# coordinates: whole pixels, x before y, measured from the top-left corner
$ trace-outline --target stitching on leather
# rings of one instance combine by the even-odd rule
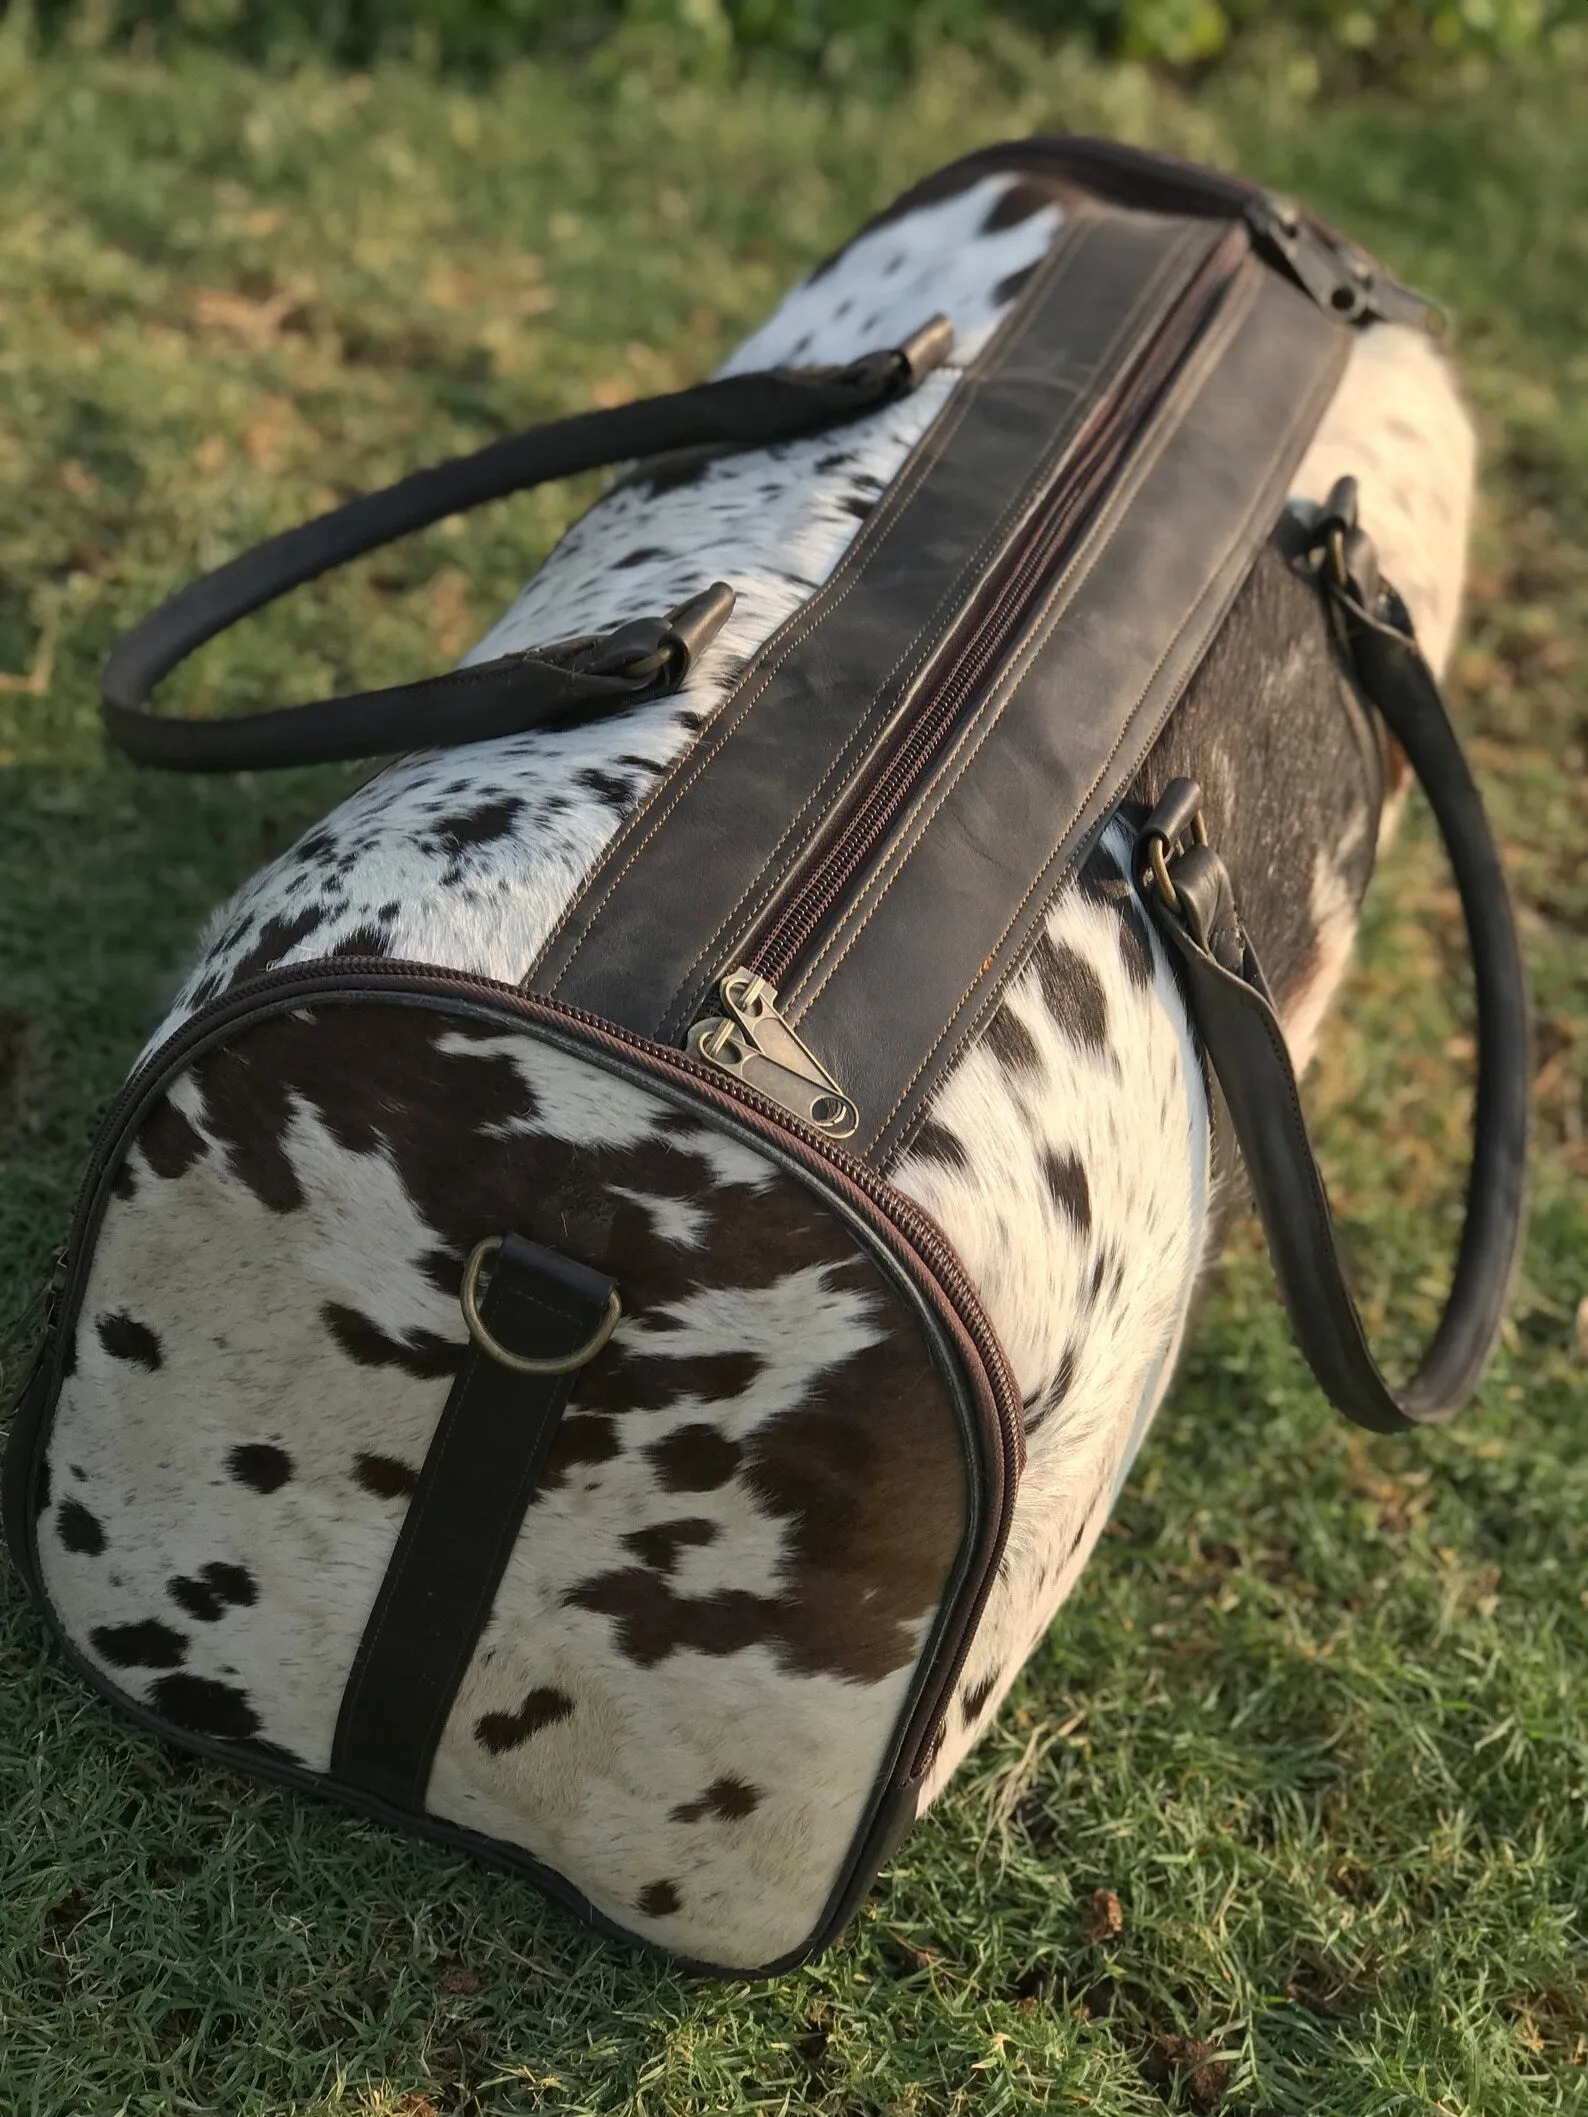
[[[871,908],[858,926],[843,925],[829,938],[792,995],[804,1003],[789,1016],[796,1022],[815,1003],[902,868],[917,849],[927,829],[1007,709],[1020,682],[1049,639],[1056,623],[1104,556],[1132,501],[1181,428],[1173,415],[1176,406],[1198,395],[1216,358],[1250,310],[1258,283],[1253,281],[1244,301],[1233,301],[1176,385],[1159,417],[1156,436],[1132,458],[1044,602],[1023,643],[979,712],[960,732],[887,853],[850,907],[851,918],[875,891]],[[821,963],[849,935],[849,943],[815,988],[810,983]]]
[[[868,1152],[877,1145],[918,1079],[931,1063],[934,1055],[954,1026],[954,1021],[976,989],[973,984],[962,996],[947,1024],[906,1084],[876,1133],[864,1151]],[[956,1061],[970,1043],[978,1037],[997,1006],[1014,972],[1010,970],[1001,976],[974,1020],[962,1035],[950,1062]],[[1073,836],[1073,828],[1053,849],[1039,874],[1021,901],[989,955],[996,956],[1014,927],[1018,923],[1031,896],[1044,884],[1065,842]],[[1082,814],[1106,776],[1139,710],[1140,698],[1126,722],[1120,736],[1077,809],[1077,819]],[[1303,410],[1315,413],[1321,400],[1338,379],[1338,369],[1325,372]],[[1142,748],[1128,777],[1138,770],[1164,721],[1160,720],[1155,726],[1152,736]],[[1284,431],[1283,440],[1287,443],[1303,420],[1299,412]],[[1243,531],[1259,511],[1255,504],[1246,514],[1241,525]],[[1153,672],[1153,677],[1177,642],[1171,642]],[[1062,880],[1062,875],[1049,885],[1049,897]],[[1149,677],[1146,689],[1150,689],[1153,678]],[[1174,700],[1166,710],[1172,713]],[[1187,626],[1182,626],[1180,636],[1185,632]]]
[[[961,371],[963,377],[926,436],[911,453],[876,515],[846,548],[832,574],[796,612],[762,649],[761,681],[747,695],[742,692],[752,673],[747,670],[740,679],[741,695],[725,725],[723,719],[733,702],[725,701],[717,716],[722,732],[714,728],[711,746],[696,753],[691,769],[680,776],[670,801],[588,914],[586,929],[549,989],[554,993],[588,938],[593,924],[642,851],[674,812],[710,762],[723,750],[798,646],[847,599],[878,552],[897,529],[906,505],[967,415],[995,348],[1002,360],[1031,330],[1039,304],[1037,298],[1084,247],[1083,237],[1098,225],[1095,215],[1076,215],[1065,226],[1074,230],[1067,242],[1063,229],[1053,245],[1017,329],[1006,336],[998,333],[971,368]],[[541,952],[542,959],[572,920],[585,891],[569,907]],[[718,936],[712,936],[691,965],[684,982],[692,981],[702,958]],[[680,986],[668,1001],[669,1015],[682,995]],[[749,895],[765,872],[766,862],[744,894]],[[615,858],[620,838],[606,857]],[[789,828],[806,812],[807,801]],[[809,799],[817,800],[822,790],[820,785]],[[788,829],[779,841],[779,848],[787,839]]]
[[[821,797],[858,743],[879,740],[896,705],[878,720],[876,707],[895,687],[901,700],[925,663],[941,650],[946,629],[940,622],[945,604],[957,596],[968,576],[984,569],[984,554],[1007,538],[1009,521],[1075,442],[1078,427],[1054,439],[1041,459],[1041,467],[1017,489],[942,593],[910,643],[878,684],[864,721],[853,729],[750,882],[693,959],[670,998],[658,1029],[664,1035],[682,1025],[680,1016],[698,980],[701,964],[719,945],[726,930],[738,920],[752,896],[759,899],[745,916],[752,920],[785,880],[805,849],[802,843],[779,862],[777,858],[809,810]],[[1092,377],[1106,364],[1192,236],[1187,236],[1165,253],[1112,338],[1095,358],[1089,372]],[[1001,351],[1005,356],[1034,329],[1040,303],[1033,302]],[[1050,268],[1036,292],[1051,292],[1058,251],[1050,252]],[[1102,220],[1089,214],[1081,225],[1083,232],[1099,229]],[[912,665],[901,674],[901,665],[913,646],[917,649]],[[1068,254],[1072,264],[1079,242]]]
[[[515,1483],[513,1501],[493,1544],[489,1562],[490,1586],[483,1586],[471,1600],[460,1631],[460,1645],[438,1685],[436,1701],[421,1733],[420,1754],[428,1753],[433,1766],[434,1752],[467,1668],[471,1662],[506,1560],[506,1550],[517,1538],[533,1484],[528,1463]],[[550,1382],[542,1412],[543,1420],[564,1405],[571,1390],[571,1376],[545,1378]],[[547,1301],[525,1288],[516,1291],[516,1299],[566,1323],[579,1320],[576,1315]],[[393,1567],[394,1588],[409,1566],[419,1538],[417,1531],[400,1564]],[[437,1483],[441,1466],[462,1422],[457,1420],[444,1438],[437,1462]],[[421,1804],[428,1785],[428,1769],[425,1786],[417,1788],[415,1797]],[[433,1503],[434,1485],[426,1512]]]
[[[378,1611],[378,1621],[367,1626],[344,1693],[341,1714],[351,1720],[365,1686],[376,1648],[384,1638],[390,1618],[391,1606],[411,1565],[424,1522],[432,1507],[434,1486],[463,1421],[456,1417],[448,1423],[444,1406],[434,1469],[428,1492],[417,1494],[399,1529],[397,1543],[378,1592],[376,1608],[371,1614],[373,1619]],[[420,1477],[431,1466],[428,1458]]]
[[[902,699],[927,661],[942,650],[947,629],[937,624],[945,602],[961,593],[961,586],[971,574],[980,574],[987,564],[987,553],[1004,543],[1010,532],[1010,519],[1029,504],[1044,482],[1077,441],[1085,419],[1054,438],[1040,459],[1040,467],[1014,491],[972,553],[940,596],[917,635],[917,641],[922,641],[913,666],[900,677],[900,665],[908,647],[881,681],[872,701],[872,706],[898,682],[898,699]],[[669,1001],[661,1028],[664,1034],[675,1026],[675,1012],[697,981],[703,960],[716,948],[726,930],[734,923],[750,895],[760,888],[760,902],[754,906],[753,917],[786,879],[799,854],[796,850],[773,872],[769,872],[773,858],[787,842],[793,825],[777,841],[777,846],[734,905],[694,959]],[[1165,252],[1139,290],[1133,304],[1088,370],[1088,382],[1113,358],[1122,340],[1134,331],[1141,315],[1158,297],[1158,292],[1184,250],[1194,245],[1194,235],[1187,233]],[[878,717],[868,710],[864,724],[853,731],[807,801],[802,803],[794,820],[795,825],[824,791],[855,744]],[[796,996],[806,992],[811,974],[808,969],[793,989]],[[890,716],[885,716],[875,731],[880,738]],[[814,961],[822,961],[833,942],[828,942]],[[1027,334],[1035,322],[1034,306],[1027,319]],[[1093,227],[1101,227],[1101,220],[1092,220]]]
[[[652,815],[649,803],[642,808],[604,856],[609,867],[620,846],[648,818],[649,825],[594,905],[586,906],[585,930],[546,991],[554,995],[590,936],[594,924],[637,859],[681,803],[700,776],[740,727],[794,650],[829,612],[843,604],[856,585],[862,561],[854,555],[866,533],[863,528],[843,555],[831,576],[785,622],[775,656],[754,673],[761,678],[748,693],[742,688],[750,672],[741,677],[739,696],[719,707],[710,748],[691,753],[690,769],[679,777],[665,806]],[[955,409],[955,390],[918,448],[921,467],[935,460],[948,433],[943,424]],[[540,952],[542,959],[572,923],[587,897],[583,890],[575,896]],[[897,509],[866,543],[864,558],[868,560],[897,526]],[[951,423],[956,426],[963,417],[963,408]],[[907,462],[901,481],[911,473]]]
[[[690,770],[679,775],[666,808],[653,818],[651,828],[588,914],[586,930],[548,990],[554,992],[584,944],[589,930],[641,850],[677,807],[703,771],[726,746],[784,662],[828,608],[839,606],[855,586],[854,576],[894,531],[906,482],[918,481],[924,467],[935,461],[952,430],[961,422],[970,398],[956,384],[939,415],[910,456],[882,505],[842,554],[833,572],[759,648],[731,695],[717,711],[708,741],[689,754]],[[582,889],[569,904],[540,952],[541,960],[573,922],[588,894]],[[600,864],[610,867],[625,839],[631,838],[651,809],[647,802],[607,849]],[[761,683],[745,691],[758,675]],[[899,505],[889,505],[899,493]]]
[[[930,790],[917,805],[906,831],[889,851],[887,881],[877,888],[881,870],[873,875],[859,901],[875,888],[870,906],[857,924],[844,926],[824,947],[799,984],[800,1009],[792,1017],[797,1022],[819,997],[868,927],[934,821],[1000,723],[1023,676],[1051,635],[1056,604],[1067,606],[1101,560],[1125,518],[1129,504],[1183,427],[1173,410],[1199,394],[1210,369],[1249,312],[1255,298],[1256,282],[1245,302],[1233,304],[1178,382],[1150,443],[1133,457],[1127,473],[1110,494],[1106,513],[1096,521],[1045,600],[1037,620],[983,711],[964,730],[943,761]],[[1090,800],[1124,738],[1123,729],[1082,803]],[[845,943],[816,986],[810,983],[817,969],[841,938]],[[1175,644],[1171,640],[1144,684],[1143,696]],[[1126,729],[1140,702],[1140,697],[1125,722]]]
[[[429,1473],[427,1489],[417,1497],[403,1519],[396,1547],[378,1593],[379,1621],[366,1627],[345,1688],[338,1719],[351,1722],[363,1697],[377,1646],[383,1642],[390,1619],[391,1607],[411,1568],[427,1519],[434,1510],[436,1485],[464,1421],[459,1416],[447,1423],[444,1407],[438,1449],[432,1466],[428,1458],[420,1477]],[[433,1741],[453,1702],[462,1673],[472,1658],[479,1631],[476,1625],[461,1658],[455,1660],[444,1694],[445,1702],[436,1708],[424,1729],[424,1747],[433,1749]],[[566,1322],[578,1319],[524,1289],[520,1298]],[[495,1551],[499,1554],[506,1531],[498,1537]],[[512,1522],[512,1534],[516,1537],[519,1519]],[[483,1598],[475,1597],[475,1610]]]
[[[884,858],[868,878],[848,912],[850,920],[881,883],[884,874],[903,866],[954,784],[971,763],[975,752],[965,755],[965,746],[985,722],[997,692],[955,739]],[[1098,540],[1112,535],[1123,511],[1123,501],[1135,490],[1170,438],[1165,430],[1150,454],[1134,460],[1043,604],[1040,625],[1045,642],[1054,601],[1073,592],[1098,558]],[[849,946],[869,920],[870,912],[857,928],[846,920],[829,936],[785,999],[787,1017],[796,1023],[815,1002],[848,952],[848,945],[817,983],[812,984],[826,959],[850,936]],[[1160,279],[1196,239],[1190,231],[1170,251],[1108,348],[1110,355],[1138,319],[1148,293],[1155,293]],[[1011,673],[1037,652],[1037,642],[1030,635],[998,686],[1003,698],[991,715],[994,723],[1003,714],[1015,686]],[[922,807],[940,789],[942,794],[929,811]]]
[[[1078,819],[1097,792],[1124,743],[1144,698],[1160,670],[1198,613],[1193,610],[1160,656],[1119,736],[1075,811]],[[910,1077],[863,1152],[870,1152],[881,1140],[918,1081],[953,1030],[957,1019],[977,988],[973,985],[963,994],[952,1016]],[[1286,460],[1290,440],[1308,415],[1316,419],[1318,402],[1339,378],[1337,366],[1325,369],[1302,405],[1293,412],[1272,452],[1275,463]],[[997,957],[1033,895],[1047,884],[1060,851],[1073,834],[1073,827],[1057,842],[1040,872],[1028,888],[988,956]],[[952,1056],[955,1060],[979,1033],[999,1002],[1012,972],[1002,975],[973,1022],[962,1032]],[[1265,502],[1262,493],[1248,509],[1227,543],[1221,568]]]
[[[904,506],[906,484],[917,485],[963,420],[975,393],[960,386],[951,394],[938,419],[913,452],[883,505],[884,509],[897,493],[898,503],[870,535],[876,515],[848,546],[831,575],[786,623],[774,658],[762,662],[760,683],[747,696],[743,689],[752,672],[741,675],[739,699],[725,701],[718,710],[710,744],[693,751],[691,768],[676,780],[668,806],[653,817],[651,826],[586,915],[585,930],[546,991],[555,994],[583,946],[595,922],[639,855],[671,815],[703,771],[737,731],[787,659],[818,622],[846,599],[864,568],[895,529]],[[1050,252],[1038,289],[1063,274],[1101,222],[1095,214],[1078,208],[1069,215]],[[980,380],[995,346],[1001,358],[1031,329],[1038,305],[1034,288],[1032,301],[1016,332],[1002,345],[998,334],[964,378]],[[540,950],[537,961],[543,961],[570,927],[588,896],[588,887],[578,892]],[[602,857],[609,868],[626,836],[631,836],[651,808],[646,804]],[[758,652],[765,657],[774,644],[768,640]]]
[[[1042,484],[1075,443],[1084,420],[1054,436],[1032,476],[1023,480],[941,594],[917,633],[879,683],[864,721],[851,733],[756,874],[694,958],[669,1001],[658,1032],[664,1035],[682,1025],[679,1018],[698,980],[701,964],[720,945],[724,933],[737,922],[752,895],[759,899],[745,917],[752,920],[783,883],[806,847],[798,846],[774,867],[773,863],[806,813],[822,796],[857,744],[879,741],[889,719],[925,665],[942,649],[948,628],[942,619],[946,604],[963,598],[968,580],[984,571],[989,557],[1008,539],[1012,519],[1038,495]],[[1087,372],[1088,384],[1103,370],[1146,309],[1158,299],[1163,284],[1187,247],[1194,245],[1195,233],[1189,232],[1165,251],[1107,344],[1097,352]],[[1027,310],[1021,329],[1003,350],[1007,353],[1034,329],[1040,303]],[[879,720],[875,708],[892,691],[897,700]],[[1094,231],[1104,226],[1102,219],[1090,216],[1084,226]],[[1051,292],[1056,272],[1050,272],[1044,292]],[[914,648],[913,661],[901,674],[901,665]],[[808,980],[802,977],[795,990],[803,991]]]
[[[877,687],[863,720],[848,735],[736,901],[697,952],[670,997],[660,1026],[664,1034],[672,1024],[676,1012],[696,981],[702,962],[717,948],[726,929],[733,925],[751,897],[759,894],[762,903],[775,892],[803,851],[803,845],[793,846],[780,862],[778,856],[784,852],[808,812],[818,803],[857,745],[867,747],[881,734],[888,715],[884,712],[879,725],[877,708],[900,675],[900,666],[913,643],[908,643]],[[944,605],[963,579],[963,570],[944,591],[928,617],[922,631],[930,638]],[[900,688],[907,686],[931,649],[921,646],[915,667],[904,673]],[[923,480],[918,477],[910,494],[901,498],[899,512],[903,511],[904,497],[914,498]],[[829,618],[840,605],[842,597],[824,613]],[[897,514],[888,526],[890,536],[897,525]],[[971,401],[968,393],[964,410],[968,413]]]

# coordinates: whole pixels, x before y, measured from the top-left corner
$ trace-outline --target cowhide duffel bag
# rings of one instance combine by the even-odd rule
[[[835,1936],[900,1833],[944,1784],[1076,1578],[1171,1375],[1238,1141],[1302,1347],[1336,1405],[1379,1431],[1446,1416],[1476,1385],[1497,1331],[1520,1230],[1526,1082],[1524,989],[1500,865],[1407,610],[1442,657],[1458,598],[1471,437],[1421,303],[1310,214],[1238,181],[1100,142],[1048,139],[990,148],[926,180],[799,286],[711,383],[507,439],[279,537],[181,592],[121,641],[104,672],[108,732],[135,759],[187,770],[397,756],[228,905],[100,1132],[5,1466],[8,1544],[73,1665],[136,1722],[192,1750],[477,1853],[539,1883],[592,1921],[702,1968],[761,1973],[797,1963]],[[1370,1359],[1341,1275],[1293,1083],[1348,947],[1381,823],[1411,761],[1448,841],[1476,961],[1480,1081],[1467,1220],[1450,1303],[1419,1376],[1392,1390]],[[461,507],[615,461],[629,465],[460,671],[386,691],[233,720],[176,721],[145,710],[153,686],[200,642],[298,582]]]

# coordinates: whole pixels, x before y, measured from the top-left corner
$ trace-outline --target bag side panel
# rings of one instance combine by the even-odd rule
[[[1079,1578],[1176,1370],[1200,1285],[1235,1209],[1228,1169],[1212,1167],[1205,1074],[1179,985],[1131,874],[1131,830],[1116,822],[1051,910],[1035,953],[983,1035],[948,1079],[892,1179],[936,1217],[978,1283],[1027,1403],[1027,1455],[1009,1539],[925,1792],[930,1801],[983,1730]],[[1317,597],[1266,552],[1145,766],[1135,791],[1148,805],[1174,776],[1197,778],[1276,996],[1297,1072],[1306,1066],[1348,959],[1373,861],[1381,783],[1364,758],[1362,718],[1333,664]],[[1363,519],[1438,668],[1446,660],[1459,607],[1474,459],[1473,434],[1449,365],[1421,332],[1374,325],[1356,336],[1344,375],[1295,478],[1292,507],[1318,507],[1340,475],[1359,477]]]
[[[426,1809],[549,1866],[623,1929],[687,1958],[749,1968],[799,1949],[813,1933],[867,1821],[969,1534],[965,1442],[922,1320],[848,1223],[774,1161],[700,1118],[519,1028],[420,1007],[362,1003],[275,1013],[201,1053],[150,1110],[117,1172],[76,1316],[45,1455],[36,1549],[54,1621],[107,1687],[188,1731],[323,1774],[348,1673],[466,1339],[456,1297],[463,1260],[481,1237],[511,1229],[614,1274],[626,1301],[618,1336],[581,1376],[442,1735]]]

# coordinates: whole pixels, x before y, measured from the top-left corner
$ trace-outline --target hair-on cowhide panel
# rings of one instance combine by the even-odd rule
[[[736,613],[681,695],[587,729],[532,734],[401,763],[360,790],[220,913],[166,1027],[252,969],[331,954],[384,954],[517,981],[611,835],[695,738],[760,643],[828,574],[1050,242],[1068,206],[1063,186],[989,175],[882,219],[793,292],[728,365],[845,359],[946,310],[959,332],[955,360],[909,400],[825,438],[625,479],[577,524],[472,659],[664,607],[718,576],[737,588]],[[1206,1087],[1179,990],[1141,904],[1118,825],[1053,904],[1043,941],[892,1175],[938,1218],[967,1263],[1011,1358],[1027,1401],[1028,1458],[1004,1563],[945,1730],[929,1796],[980,1730],[1081,1568],[1173,1372],[1198,1281],[1217,1246],[1229,1189],[1211,1162]],[[1345,962],[1381,828],[1381,786],[1361,716],[1336,671],[1316,595],[1267,553],[1140,778],[1144,799],[1181,771],[1198,778],[1299,1062],[1305,1062]],[[1473,460],[1472,432],[1448,367],[1426,337],[1400,326],[1358,332],[1338,390],[1295,482],[1295,507],[1317,506],[1342,473],[1359,478],[1364,520],[1437,668],[1447,656],[1459,605]],[[564,1745],[579,1740],[552,1684],[527,1674],[517,1702],[492,1706]],[[372,1273],[357,1311],[412,1345],[452,1328],[444,1304],[387,1312]],[[764,1645],[708,1662],[726,1701]],[[386,1194],[370,1210],[372,1256],[388,1238],[374,1222],[411,1208]],[[464,1785],[451,1731],[436,1782]],[[532,1772],[552,1751],[528,1743],[514,1769]],[[677,1579],[706,1560],[687,1543],[676,1553]],[[754,1817],[717,1816],[723,1831],[754,1830]],[[476,1785],[472,1815],[485,1817],[495,1796]],[[393,1389],[422,1386],[393,1365]],[[709,1802],[705,1781],[677,1806]]]
[[[466,1338],[457,1299],[463,1259],[482,1236],[510,1228],[598,1264],[623,1286],[626,1312],[609,1352],[580,1379],[442,1740],[427,1799],[432,1812],[529,1850],[623,1923],[679,1951],[752,1966],[796,1946],[816,1923],[877,1774],[966,1527],[962,1443],[919,1322],[844,1222],[766,1157],[646,1091],[519,1031],[414,1007],[333,1004],[263,1022],[197,1060],[147,1118],[115,1181],[50,1442],[39,1554],[51,1603],[109,1680],[184,1728],[271,1747],[318,1771],[327,1767],[342,1689]]]

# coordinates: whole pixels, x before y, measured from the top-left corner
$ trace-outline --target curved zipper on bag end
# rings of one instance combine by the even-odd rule
[[[243,1026],[259,1002],[300,992],[305,1002],[391,985],[395,991],[433,988],[489,1004],[534,1026],[547,1019],[685,1086],[696,1099],[774,1134],[780,1149],[865,1210],[865,1217],[897,1235],[919,1265],[925,1284],[935,1286],[984,1377],[983,1432],[997,1489],[995,1521],[955,1644],[937,1679],[918,1701],[901,1744],[894,1779],[899,1784],[918,1776],[973,1641],[1005,1542],[1026,1454],[1022,1395],[973,1281],[943,1231],[929,1215],[866,1164],[747,1080],[578,1008],[495,981],[428,965],[399,964],[385,958],[349,958],[280,966],[222,994],[191,1017],[139,1065],[105,1113],[73,1206],[72,1226],[51,1318],[76,1312],[90,1251],[88,1240],[107,1169],[124,1147],[127,1123],[151,1094],[218,1032]],[[58,1360],[60,1347],[45,1346],[39,1356]]]

